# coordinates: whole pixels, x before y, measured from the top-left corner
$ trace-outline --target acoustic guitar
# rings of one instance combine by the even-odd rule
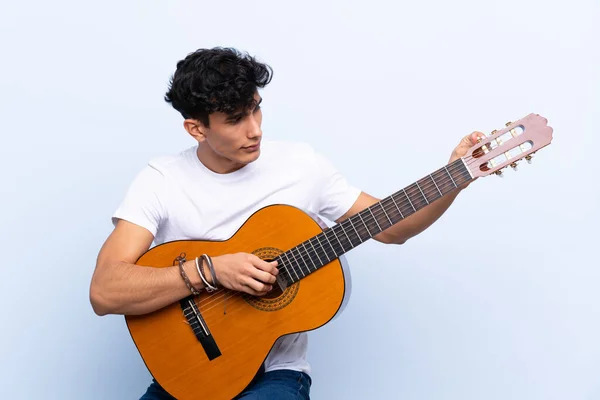
[[[338,224],[328,227],[316,218],[292,206],[274,205],[263,208],[252,215],[229,240],[221,241],[186,240],[169,242],[153,247],[140,257],[136,264],[158,267],[172,265],[183,254],[190,260],[204,253],[214,256],[239,252],[252,253],[265,260],[277,260],[280,272],[273,290],[267,296],[257,297],[224,289],[185,298],[176,303],[146,315],[125,317],[132,338],[149,371],[161,386],[179,400],[204,398],[219,399],[232,399],[251,382],[277,339],[283,335],[316,329],[324,325],[343,310],[350,291],[344,276],[348,274],[344,254],[386,229],[474,179],[492,174],[502,174],[502,170],[525,158],[529,162],[535,152],[551,143],[553,131],[546,119],[536,114],[531,114],[492,133],[470,149],[467,155],[439,169]]]

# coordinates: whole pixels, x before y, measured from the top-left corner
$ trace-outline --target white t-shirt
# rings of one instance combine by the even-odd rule
[[[360,194],[360,190],[350,185],[342,175],[324,158],[306,144],[287,142],[262,141],[261,154],[257,160],[232,173],[218,174],[205,167],[196,155],[197,145],[189,148],[176,155],[162,157],[152,160],[134,179],[123,201],[113,216],[113,225],[121,218],[145,228],[153,234],[155,245],[174,240],[225,240],[231,237],[255,211],[272,204],[288,204],[333,221],[347,212]],[[310,366],[306,359],[307,333],[286,335],[277,341],[265,362],[265,370],[290,369],[310,373]]]

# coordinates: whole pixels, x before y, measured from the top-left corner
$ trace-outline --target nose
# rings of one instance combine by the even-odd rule
[[[251,114],[249,118],[248,117],[247,133],[247,137],[250,139],[260,138],[262,135],[261,125],[261,121],[259,117],[256,115]]]

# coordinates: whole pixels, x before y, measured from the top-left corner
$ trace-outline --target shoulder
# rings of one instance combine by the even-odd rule
[[[176,174],[178,170],[189,168],[189,158],[188,153],[194,149],[192,147],[177,154],[167,155],[163,155],[151,158],[137,173],[130,186],[130,191],[150,190],[156,192],[163,191],[170,177]]]
[[[191,156],[195,155],[196,147],[190,147],[175,154],[164,155],[155,157],[149,160],[147,167],[154,170],[163,175],[166,175],[170,170],[182,168],[188,168],[190,165]]]

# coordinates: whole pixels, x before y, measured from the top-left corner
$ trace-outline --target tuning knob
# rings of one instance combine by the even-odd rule
[[[528,154],[525,158],[528,163],[531,164],[532,162],[532,158],[533,154],[529,155]]]
[[[510,164],[511,168],[515,171],[517,171],[518,167],[517,169],[517,164],[518,163],[514,162]]]
[[[513,123],[509,121],[510,122],[508,122],[504,125],[507,127],[511,125]]]
[[[499,170],[495,172],[494,173],[501,178],[503,178],[503,175],[502,170]]]

